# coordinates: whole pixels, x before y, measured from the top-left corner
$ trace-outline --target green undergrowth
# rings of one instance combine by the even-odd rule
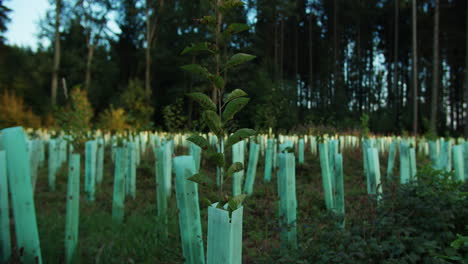
[[[243,244],[243,263],[433,263],[462,263],[467,255],[467,248],[462,239],[468,232],[465,226],[468,222],[467,186],[452,183],[450,174],[442,174],[424,166],[425,162],[418,160],[418,182],[400,186],[398,181],[385,179],[386,169],[386,154],[380,160],[384,194],[377,203],[377,197],[367,197],[360,150],[345,150],[344,155],[344,173],[346,216],[346,226],[343,230],[336,225],[340,216],[327,213],[324,202],[319,159],[307,152],[305,164],[296,168],[296,188],[298,204],[298,251],[280,252],[277,185],[275,172],[270,183],[263,183],[263,156],[260,156],[253,195],[244,201]],[[95,203],[80,199],[79,247],[76,263],[183,263],[176,204],[174,191],[168,201],[168,240],[162,239],[163,228],[156,216],[156,188],[153,153],[143,156],[137,171],[137,191],[135,200],[127,198],[125,202],[125,222],[117,225],[112,218],[113,167],[109,154],[110,150],[106,149],[104,181],[97,187]],[[49,192],[47,182],[47,168],[40,168],[35,194],[35,204],[43,259],[43,263],[63,263],[67,171],[64,166],[57,175],[56,192]],[[207,215],[207,205],[201,201],[201,219],[206,251]],[[215,176],[215,167],[206,166],[202,162],[201,169],[211,177]],[[188,153],[186,149],[176,149],[176,156]],[[84,165],[81,169],[81,187],[84,183]],[[394,175],[398,176],[398,161],[395,165]],[[230,190],[232,182],[228,181],[225,188]],[[200,196],[204,195],[204,190],[200,189]],[[452,243],[458,239],[463,242]],[[228,152],[227,159],[231,158]]]

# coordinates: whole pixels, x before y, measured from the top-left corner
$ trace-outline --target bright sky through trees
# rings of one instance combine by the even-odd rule
[[[36,50],[38,38],[37,35],[39,31],[39,27],[38,25],[40,18],[44,16],[46,10],[49,6],[48,0],[11,0],[6,2],[6,5],[13,11],[9,14],[11,21],[8,25],[8,31],[6,32],[6,36],[8,43],[20,46],[28,46]]]

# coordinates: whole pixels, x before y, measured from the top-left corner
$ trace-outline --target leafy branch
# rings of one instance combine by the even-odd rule
[[[209,161],[216,165],[220,173],[220,182],[217,194],[215,194],[215,185],[209,177],[200,172],[188,179],[195,182],[209,190],[208,197],[219,200],[217,207],[226,209],[231,212],[237,209],[245,198],[244,194],[232,197],[227,196],[223,191],[224,181],[243,169],[243,164],[239,162],[228,164],[225,158],[225,152],[235,144],[256,134],[254,130],[247,128],[240,129],[228,136],[225,142],[226,126],[227,122],[233,119],[237,113],[245,107],[250,100],[242,89],[235,89],[222,101],[226,83],[227,71],[254,59],[253,55],[242,53],[237,53],[228,58],[225,53],[227,45],[234,34],[238,34],[249,29],[248,25],[240,23],[232,23],[223,27],[223,18],[230,10],[243,6],[243,2],[239,0],[213,0],[213,7],[214,13],[195,20],[197,22],[206,26],[211,32],[214,37],[209,41],[194,43],[183,50],[181,55],[189,55],[193,56],[204,55],[212,57],[213,64],[205,66],[198,64],[190,64],[180,67],[185,71],[200,77],[212,87],[212,98],[201,92],[189,93],[187,96],[199,104],[202,111],[202,119],[212,133],[216,135],[218,139],[215,147],[211,145],[205,137],[198,135],[192,135],[187,139],[201,148]],[[202,199],[212,204],[207,196]]]

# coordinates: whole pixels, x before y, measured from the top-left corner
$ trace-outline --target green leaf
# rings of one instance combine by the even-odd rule
[[[202,186],[211,188],[213,185],[213,181],[204,174],[202,173],[198,173],[188,178],[187,179],[187,180],[192,181],[201,185]]]
[[[256,134],[255,130],[245,128],[238,130],[230,136],[228,138],[226,141],[225,148],[226,149],[230,147],[236,143],[240,141],[250,137]]]
[[[216,107],[215,103],[206,95],[202,93],[198,92],[193,92],[195,93],[191,93],[187,94],[188,97],[197,102],[200,106],[206,110],[216,111],[217,108]]]
[[[249,98],[243,97],[239,97],[229,102],[224,110],[222,115],[223,119],[224,123],[225,122],[233,118],[235,114],[241,110],[250,100]]]
[[[241,7],[245,4],[240,0],[227,0],[223,2],[221,2],[223,3],[219,6],[221,10],[226,11],[232,8],[237,7]]]
[[[225,83],[224,79],[220,76],[214,75],[210,75],[209,80],[210,78],[210,80],[219,90],[223,90]]]
[[[203,52],[206,52],[214,54],[215,52],[209,48],[209,43],[207,42],[200,42],[198,43],[192,44],[192,45],[185,48],[184,49],[181,53],[181,55],[189,54],[190,55],[196,55]]]
[[[468,244],[468,236],[463,236],[459,234],[457,234],[457,239],[453,241],[450,245],[451,247],[455,249],[459,249],[460,247],[465,246]]]
[[[231,177],[234,173],[241,171],[244,167],[242,163],[240,162],[236,162],[232,164],[231,165],[228,169],[226,173],[226,179]]]
[[[248,54],[242,53],[236,53],[238,54],[234,54],[228,61],[225,66],[223,70],[229,69],[230,68],[235,67],[239,65],[254,59],[256,56]]]
[[[228,202],[229,209],[232,211],[233,211],[239,208],[239,207],[245,199],[246,198],[246,194],[241,194],[230,198]]]
[[[209,147],[209,143],[206,138],[199,135],[192,135],[185,140],[187,140],[195,144],[204,150],[205,150]]]
[[[207,198],[206,197],[202,197],[201,200],[204,204],[204,206],[208,207],[209,206],[213,203]]]
[[[243,23],[233,23],[229,25],[225,31],[227,33],[232,35],[233,34],[237,34],[244,31],[249,30],[250,28],[249,26]]]
[[[214,163],[215,165],[219,167],[223,167],[225,163],[224,155],[221,153],[219,153],[214,151],[210,151],[206,153],[207,160]]]
[[[215,111],[211,110],[207,110],[203,112],[203,118],[205,122],[212,132],[217,135],[221,135],[222,133],[222,125],[221,120],[217,113]]]
[[[198,64],[189,64],[181,67],[184,70],[196,75],[198,75],[204,78],[208,79],[210,75],[208,69]]]
[[[204,16],[200,19],[196,20],[199,22],[203,24],[208,25],[214,26],[216,24],[216,20],[214,16],[213,16],[207,15],[209,16]]]
[[[246,96],[249,95],[242,90],[240,89],[236,89],[232,91],[229,95],[224,101],[225,103],[229,103],[228,102],[233,100],[237,98]]]

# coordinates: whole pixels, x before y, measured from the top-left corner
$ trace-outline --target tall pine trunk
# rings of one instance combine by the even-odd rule
[[[435,12],[434,17],[434,31],[433,64],[432,93],[431,104],[430,131],[436,133],[437,129],[437,109],[438,101],[439,79],[439,67],[440,69],[439,62],[439,10],[440,0],[436,0]]]
[[[279,18],[276,5],[274,5],[274,10],[275,8],[274,15],[274,60],[274,72],[275,80],[278,81],[279,65],[279,46],[278,19]]]
[[[146,4],[145,8],[146,18],[146,44],[145,53],[145,93],[149,101],[152,92],[151,85],[151,80],[152,82],[151,73],[152,60],[151,55],[151,50],[156,40],[155,41],[157,30],[158,24],[158,20],[164,6],[164,0],[159,0],[159,4],[157,12],[154,7],[152,12],[154,13],[150,14],[152,4],[151,6],[150,0],[146,0],[145,4]]]
[[[151,52],[152,39],[151,34],[152,28],[150,16],[150,11],[149,0],[146,0],[146,39],[145,60],[145,93],[148,99],[151,95],[151,63],[152,63],[151,59],[151,55],[150,50]]]
[[[61,0],[56,0],[55,2],[56,6],[55,29],[54,51],[53,66],[52,76],[51,91],[51,101],[53,107],[57,104],[57,94],[59,77],[58,77],[60,66],[60,58],[61,54],[60,49],[60,27],[61,5]]]
[[[308,100],[307,104],[309,105],[309,102],[312,109],[313,105],[312,104],[315,100],[313,90],[314,86],[313,84],[314,80],[313,75],[313,34],[312,36],[313,30],[313,25],[312,21],[313,15],[312,8],[312,4],[310,4],[310,8],[309,23],[309,93]]]
[[[362,1],[358,0],[358,11],[359,13],[357,19],[358,19],[357,32],[357,43],[356,47],[357,51],[357,79],[358,101],[358,110],[359,116],[362,116],[363,104],[363,96],[364,94],[362,88],[362,71],[361,50],[361,16],[360,18],[361,10],[361,2]]]
[[[417,60],[418,62],[417,55],[417,0],[413,0],[412,5],[412,40],[413,58],[412,63],[413,73],[412,78],[413,76],[413,134],[417,136],[418,128],[418,75]]]
[[[398,75],[398,63],[399,41],[399,1],[401,0],[395,0],[395,23],[394,28],[395,26],[394,43],[394,48],[393,69],[393,89],[392,87],[393,98],[392,102],[393,102],[394,109],[393,109],[396,113],[396,124],[398,124],[399,108],[399,102],[397,98],[399,97],[398,84],[399,80]]]
[[[464,94],[464,100],[467,105],[468,103],[468,5],[467,3],[467,8],[466,15],[467,19],[466,24],[466,54],[465,71],[465,75]],[[465,122],[464,133],[465,138],[467,138],[468,136],[468,118],[467,114],[465,114],[464,121]],[[467,113],[468,111],[466,110],[465,109],[465,113]]]
[[[281,15],[280,33],[279,60],[279,64],[280,70],[279,75],[280,77],[281,87],[284,88],[284,40],[285,26],[284,28],[285,21],[284,14]]]
[[[337,28],[337,0],[334,0],[333,12],[333,23],[334,27],[333,28],[333,37],[334,45],[333,43],[334,48],[333,69],[333,86],[334,90],[330,97],[332,101],[332,105],[335,101],[335,97],[337,93],[338,71],[337,72],[338,57],[338,53]]]
[[[88,46],[88,51],[86,64],[85,83],[85,89],[88,93],[89,95],[89,91],[91,83],[91,69],[93,57],[94,53],[95,45],[91,43],[89,43]]]

